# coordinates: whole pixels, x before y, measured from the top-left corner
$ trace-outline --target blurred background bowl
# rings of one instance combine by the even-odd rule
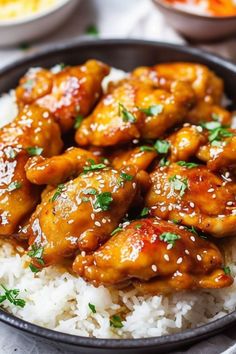
[[[66,21],[80,1],[81,0],[59,0],[56,4],[50,7],[43,11],[24,17],[6,20],[0,20],[0,46],[9,46],[25,42],[29,42],[33,40],[43,36],[54,30],[61,25]]]
[[[215,41],[226,37],[232,35],[236,33],[236,16],[219,17],[192,13],[175,8],[173,5],[169,4],[163,0],[153,0],[154,4],[158,7],[159,11],[165,16],[167,22],[176,30],[184,36],[189,39],[196,41]]]

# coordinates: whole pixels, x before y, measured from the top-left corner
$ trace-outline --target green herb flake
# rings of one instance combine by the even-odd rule
[[[170,145],[170,143],[168,141],[164,140],[157,140],[154,145],[154,147],[158,153],[162,154],[166,154],[168,152]]]
[[[29,155],[32,156],[38,156],[42,154],[43,150],[43,148],[39,147],[29,147],[26,149]]]
[[[97,190],[93,188],[88,188],[83,190],[83,194],[88,195],[86,194],[96,195],[97,194]]]
[[[119,103],[118,107],[119,107],[118,111],[120,116],[122,116],[123,121],[126,122],[135,123],[136,121],[136,119],[134,115],[129,111],[125,108],[123,104]]]
[[[15,182],[10,183],[7,188],[7,191],[10,192],[11,192],[18,189],[22,187],[22,183],[18,181],[13,181]]]
[[[36,266],[31,263],[29,265],[30,270],[34,273],[36,273],[40,272],[40,269],[36,267]]]
[[[60,196],[63,191],[65,187],[65,185],[63,184],[59,184],[57,187],[56,191],[52,197],[51,200],[53,202]]]
[[[122,321],[120,317],[121,316],[115,315],[113,315],[110,320],[110,326],[116,328],[122,328],[123,326]]]
[[[178,161],[177,164],[183,167],[185,167],[189,169],[194,168],[200,165],[196,163],[182,161]]]
[[[83,116],[79,114],[76,118],[75,120],[74,127],[76,129],[78,129],[80,126],[83,120]]]
[[[40,246],[35,245],[37,244],[32,244],[31,249],[28,251],[27,255],[32,258],[42,259],[43,254],[44,250],[44,248]]]
[[[205,129],[209,130],[209,134],[208,139],[211,144],[215,141],[219,141],[223,139],[223,138],[232,137],[234,134],[227,129],[227,128],[222,126],[220,122],[216,121],[211,121],[213,122],[207,122],[202,124],[202,125]]]
[[[178,235],[174,233],[168,232],[164,232],[166,233],[163,233],[159,236],[160,240],[165,242],[169,244],[172,244],[174,246],[176,240],[180,239],[181,237]]]
[[[136,229],[140,229],[142,226],[142,224],[137,224],[133,227]]]
[[[148,116],[156,116],[162,113],[164,109],[164,106],[162,104],[158,104],[156,105],[152,105],[147,108],[142,109],[140,108],[138,109],[147,115]]]
[[[231,275],[231,271],[230,267],[226,266],[222,268],[224,269],[223,270],[226,275]]]
[[[12,289],[10,290],[6,288],[2,283],[1,285],[2,289],[4,290],[4,294],[0,295],[0,303],[4,302],[6,300],[15,305],[16,306],[23,308],[24,307],[26,303],[25,300],[18,298],[19,293],[20,293],[19,289]]]
[[[141,146],[140,149],[141,152],[151,152],[155,151],[155,148],[150,146]]]
[[[93,313],[95,314],[97,312],[96,309],[95,305],[90,303],[88,303],[88,306],[92,312]]]
[[[188,189],[188,180],[186,178],[182,179],[177,178],[177,176],[176,175],[169,178],[169,182],[171,183],[171,188],[177,191],[179,191],[179,195],[182,197],[185,193],[186,189]]]
[[[170,165],[170,161],[165,157],[163,157],[159,162],[159,166],[162,167]]]
[[[145,207],[144,207],[141,212],[140,215],[142,217],[144,217],[148,215],[149,213],[149,208]]]
[[[88,173],[86,172],[94,171],[98,170],[103,169],[108,166],[106,166],[106,165],[102,163],[98,164],[95,164],[94,160],[90,159],[87,161],[91,163],[90,164],[89,166],[84,166],[83,170],[84,172],[82,173]]]
[[[112,236],[121,231],[123,231],[123,228],[119,227],[118,227],[112,231],[111,236]]]
[[[133,176],[123,172],[121,172],[119,177],[118,180],[118,185],[121,186],[122,186],[125,181],[131,181],[133,180]]]
[[[109,192],[104,192],[99,194],[98,194],[95,201],[94,206],[95,209],[102,209],[100,210],[105,211],[109,210],[111,204],[113,200],[112,194]]]
[[[193,226],[189,227],[188,226],[184,226],[185,229],[191,233],[195,233],[193,234],[198,235],[198,233],[194,227]]]
[[[92,24],[91,24],[87,26],[85,32],[87,35],[96,36],[100,35],[99,34],[99,31],[96,25]]]

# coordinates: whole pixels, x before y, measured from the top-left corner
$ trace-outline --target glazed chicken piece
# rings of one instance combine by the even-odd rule
[[[112,165],[115,169],[119,169],[125,166],[130,166],[128,165],[134,166],[138,171],[145,170],[147,169],[152,162],[157,156],[158,155],[156,151],[150,151],[142,149],[142,147],[135,147],[135,148],[119,150],[113,154],[111,158],[112,160]]]
[[[80,66],[66,67],[55,73],[49,70],[39,68],[30,70],[20,81],[20,83],[16,90],[17,101],[21,105],[32,103],[36,103],[42,107],[48,109],[55,116],[63,131],[68,131],[74,124],[76,117],[79,115],[85,116],[90,113],[94,105],[99,98],[102,92],[101,85],[102,80],[109,72],[109,68],[104,64],[95,60],[90,60]]]
[[[206,288],[219,288],[228,286],[232,284],[233,280],[231,276],[224,273],[223,268],[223,259],[221,254],[215,245],[183,228],[172,223],[151,218],[134,221],[123,229],[110,238],[107,242],[91,255],[78,255],[73,265],[73,270],[80,276],[93,283],[97,286],[101,284],[112,285],[122,283],[130,279],[136,280],[136,286],[145,288],[150,286],[148,281],[153,280],[155,284],[155,289],[152,289],[152,293],[158,294],[163,293],[170,293],[185,289]]]
[[[222,128],[224,127],[219,127],[209,131],[208,138],[211,141],[207,144],[200,147],[197,153],[197,157],[201,160],[207,163],[207,167],[211,170],[219,170],[228,167],[235,167],[236,163],[236,131],[232,129]]]
[[[61,155],[55,156],[48,158],[41,156],[35,156],[29,159],[25,167],[27,179],[34,184],[43,185],[41,184],[57,185],[65,181],[70,177],[77,177],[78,174],[82,172],[84,167],[88,161],[93,160],[91,161],[97,162],[97,157],[90,152],[79,148],[72,147],[68,149]]]
[[[62,258],[73,255],[77,251],[82,251],[91,252],[106,241],[110,234],[118,225],[120,221],[125,215],[136,194],[137,188],[137,184],[135,178],[135,171],[132,167],[120,170],[115,170],[107,167],[102,168],[94,164],[82,174],[78,177],[45,193],[42,202],[38,205],[36,210],[33,214],[28,225],[26,235],[29,239],[29,244],[38,247],[44,247],[43,258],[45,265],[61,262]]]
[[[176,163],[173,163],[168,166],[158,168],[151,174],[152,186],[146,196],[146,206],[150,208],[151,215],[154,215],[166,220],[175,220],[180,223],[191,227],[192,226],[197,228],[216,237],[232,236],[235,234],[236,212],[236,184],[230,177],[229,171],[225,175],[219,176],[210,171],[204,166],[200,166],[194,167],[190,165],[181,166]]]
[[[90,116],[83,121],[76,133],[76,142],[81,146],[91,145],[100,146],[110,146],[131,141],[138,138],[149,139],[154,139],[159,137],[171,127],[183,121],[193,104],[194,99],[194,95],[189,85],[181,82],[174,82],[171,86],[169,92],[161,89],[154,89],[149,85],[144,85],[136,80],[127,79],[114,86],[110,90],[100,101]]]
[[[202,127],[196,126],[185,125],[184,127],[178,130],[169,136],[167,140],[170,144],[170,155],[169,160],[173,162],[180,161],[188,161],[192,157],[196,155],[200,147],[208,141],[207,137],[204,135]]]
[[[176,63],[170,63],[158,64],[152,67],[139,67],[133,71],[132,76],[139,79],[144,83],[155,85],[157,87],[161,87],[168,88],[173,81],[180,80],[186,82],[191,85],[194,91],[198,101],[204,101],[210,103],[220,104],[222,98],[223,92],[223,80],[216,76],[214,72],[208,69],[206,66],[199,64],[184,62],[178,62]]]
[[[60,136],[60,129],[51,116],[46,110],[36,106],[26,106],[19,114],[17,118],[11,123],[0,129],[0,235],[8,235],[17,231],[18,226],[32,211],[36,205],[40,197],[40,189],[36,186],[34,186],[27,180],[24,168],[27,161],[32,154],[42,153],[45,156],[51,156],[60,152],[63,146]]]
[[[212,117],[217,116],[220,122],[225,125],[231,124],[231,113],[220,106],[223,95],[223,81],[204,65],[191,63],[167,63],[161,64],[151,67],[141,67],[134,70],[131,75],[145,83],[151,84],[151,83],[157,87],[168,89],[172,82],[176,80],[180,80],[190,84],[196,96],[196,105],[188,114],[185,120],[192,124],[198,124],[202,122],[212,120]]]

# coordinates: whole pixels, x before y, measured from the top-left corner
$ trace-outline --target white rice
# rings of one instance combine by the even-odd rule
[[[0,241],[0,284],[4,284],[7,288],[12,289],[16,288],[20,290],[20,297],[27,302],[24,308],[17,307],[5,301],[2,305],[5,309],[18,317],[38,325],[66,333],[101,338],[137,338],[157,336],[179,332],[188,328],[193,328],[212,321],[233,311],[236,307],[236,282],[230,287],[225,289],[189,291],[174,294],[170,296],[138,296],[136,290],[119,290],[106,288],[102,286],[96,288],[82,279],[75,277],[58,266],[49,267],[34,275],[26,264],[29,259],[27,255],[21,256],[15,252],[11,244]],[[14,93],[0,97],[0,121],[2,126],[12,120],[16,114],[17,109],[15,104]],[[230,268],[233,276],[236,277],[236,240],[231,239],[227,242],[226,263]],[[116,329],[110,326],[110,318],[115,314],[122,314],[124,328]],[[122,79],[122,72],[115,71],[115,79]],[[96,313],[92,313],[88,303],[95,305]],[[105,88],[109,79],[114,80],[113,71],[105,82]]]

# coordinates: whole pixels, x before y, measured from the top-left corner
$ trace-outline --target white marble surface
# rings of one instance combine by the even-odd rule
[[[96,24],[99,30],[100,37],[105,38],[138,38],[158,40],[183,44],[186,42],[168,26],[163,18],[154,7],[151,1],[147,0],[81,0],[76,12],[67,23],[66,23],[56,32],[37,42],[30,45],[30,48],[26,51],[16,48],[0,48],[0,67],[5,65],[31,52],[35,52],[45,45],[52,44],[67,39],[84,36],[87,25]],[[0,354],[65,354],[70,353],[54,346],[45,344],[42,340],[33,340],[25,334],[16,332],[14,329],[0,323]],[[194,354],[232,354],[236,353],[236,327],[223,334],[214,337],[206,341],[199,343],[183,353]],[[226,42],[210,45],[202,45],[203,48],[229,58],[236,60],[236,39],[231,39]]]

